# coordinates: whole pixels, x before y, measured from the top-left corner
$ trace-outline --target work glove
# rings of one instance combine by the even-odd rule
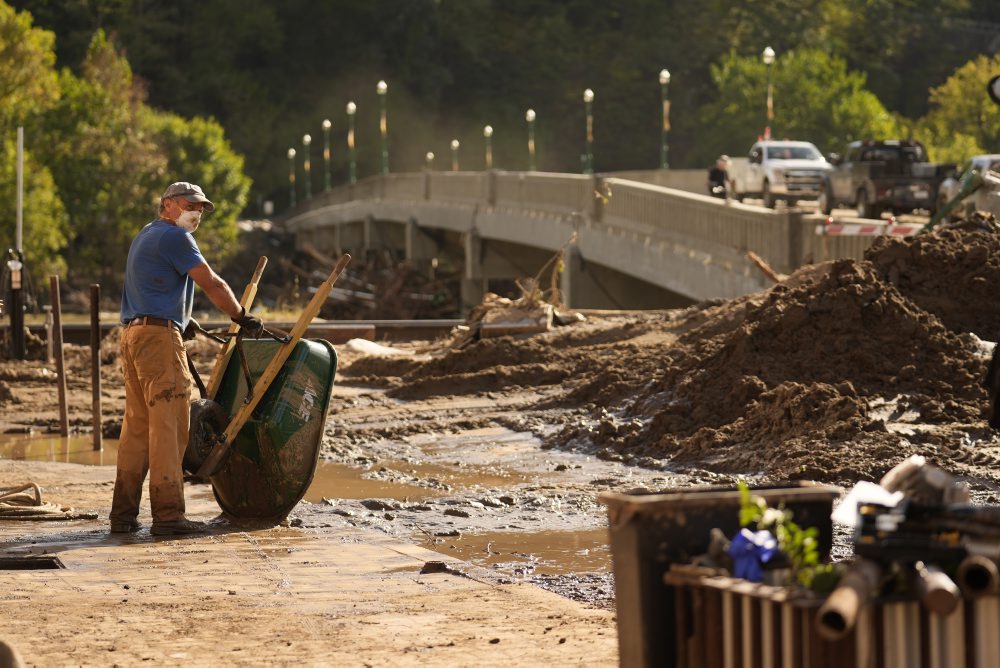
[[[241,312],[240,316],[232,318],[232,321],[240,326],[245,336],[253,338],[259,338],[263,332],[263,324],[261,320],[246,311],[245,307],[241,307]]]
[[[193,340],[200,328],[198,323],[194,318],[190,318],[188,323],[182,333],[182,340],[187,341]]]

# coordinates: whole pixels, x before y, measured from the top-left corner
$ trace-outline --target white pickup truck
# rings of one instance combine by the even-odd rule
[[[817,199],[825,175],[832,167],[813,143],[798,141],[758,141],[751,147],[748,158],[733,158],[728,172],[735,189],[735,198],[740,201],[747,197],[761,198],[767,208],[773,208],[779,199],[791,205],[801,199]]]

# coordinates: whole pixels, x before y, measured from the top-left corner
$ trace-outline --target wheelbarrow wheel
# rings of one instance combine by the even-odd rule
[[[190,424],[188,445],[183,458],[183,470],[191,474],[196,474],[210,453],[218,437],[224,433],[230,418],[226,410],[219,404],[214,401],[206,399],[199,399],[192,402],[190,412]]]

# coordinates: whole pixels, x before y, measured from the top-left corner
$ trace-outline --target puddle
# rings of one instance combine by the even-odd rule
[[[401,501],[406,501],[440,495],[444,492],[416,485],[388,480],[362,478],[363,471],[353,466],[326,462],[319,462],[312,484],[306,494],[305,499],[313,503],[320,503],[325,498],[350,499],[386,498]]]
[[[54,436],[0,436],[0,459],[72,463],[92,465],[115,465],[117,456],[118,440],[102,439],[102,450],[94,451],[92,435],[66,437]]]
[[[450,538],[427,539],[420,542],[423,547],[484,567],[500,569],[519,575],[559,575],[586,572],[611,572],[611,560],[607,528],[579,531],[545,531],[529,533],[519,532],[493,532]]]

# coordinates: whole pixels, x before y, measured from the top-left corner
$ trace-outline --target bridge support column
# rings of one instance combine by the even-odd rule
[[[587,280],[584,267],[584,261],[577,244],[573,243],[566,247],[563,258],[563,270],[560,277],[560,288],[562,300],[565,306],[569,308],[579,308],[584,301],[583,294],[585,289],[584,284]]]
[[[405,233],[405,257],[418,271],[432,277],[432,261],[436,256],[438,251],[436,243],[421,230],[415,218],[411,218],[406,222]]]
[[[467,313],[481,302],[487,291],[487,280],[483,271],[483,264],[484,242],[476,230],[472,229],[465,233],[463,238],[464,252],[464,271],[461,283],[461,307],[463,313]]]
[[[375,221],[373,216],[369,215],[363,220],[363,248],[365,258],[374,247],[373,239],[375,235]]]

